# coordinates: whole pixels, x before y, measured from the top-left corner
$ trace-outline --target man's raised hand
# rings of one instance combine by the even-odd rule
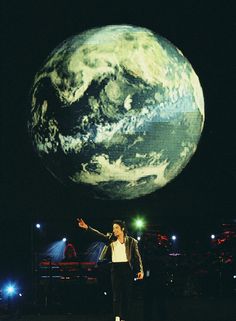
[[[77,218],[78,225],[79,227],[84,229],[88,229],[88,225],[84,222],[82,218]]]

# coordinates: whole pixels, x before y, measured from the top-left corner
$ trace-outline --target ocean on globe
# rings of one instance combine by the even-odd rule
[[[176,47],[163,37],[145,28],[128,25],[111,25],[89,30],[74,36],[64,41],[49,55],[40,71],[36,74],[31,91],[31,107],[28,128],[36,151],[49,171],[63,183],[77,186],[94,197],[105,199],[131,199],[143,196],[163,187],[181,172],[195,152],[204,125],[204,97],[199,80],[190,63]]]

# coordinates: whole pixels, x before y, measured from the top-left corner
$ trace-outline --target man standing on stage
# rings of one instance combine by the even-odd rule
[[[132,292],[133,273],[137,273],[137,279],[142,280],[144,275],[142,262],[138,247],[138,242],[133,238],[127,235],[124,221],[118,220],[113,221],[113,233],[104,234],[87,225],[82,219],[77,219],[79,227],[80,227],[104,240],[106,244],[100,256],[100,261],[109,255],[112,262],[111,277],[113,296],[113,308],[115,317],[115,321],[130,321],[130,312]]]

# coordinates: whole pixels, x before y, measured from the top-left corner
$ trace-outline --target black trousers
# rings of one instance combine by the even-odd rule
[[[133,275],[132,271],[128,262],[120,263],[112,263],[111,273],[111,277],[113,296],[113,306],[114,316],[119,316],[121,320],[129,321],[132,320],[132,308],[131,310],[132,304],[132,293]]]

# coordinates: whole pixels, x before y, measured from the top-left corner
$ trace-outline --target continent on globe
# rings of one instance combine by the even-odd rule
[[[68,184],[73,183],[89,191],[94,197],[106,199],[133,199],[150,193],[164,186],[181,172],[195,151],[204,125],[204,100],[199,80],[190,63],[177,48],[164,38],[145,28],[127,25],[111,25],[93,29],[67,39],[50,54],[40,71],[36,74],[31,92],[31,109],[28,126],[35,150],[41,158],[49,171],[62,182]]]

